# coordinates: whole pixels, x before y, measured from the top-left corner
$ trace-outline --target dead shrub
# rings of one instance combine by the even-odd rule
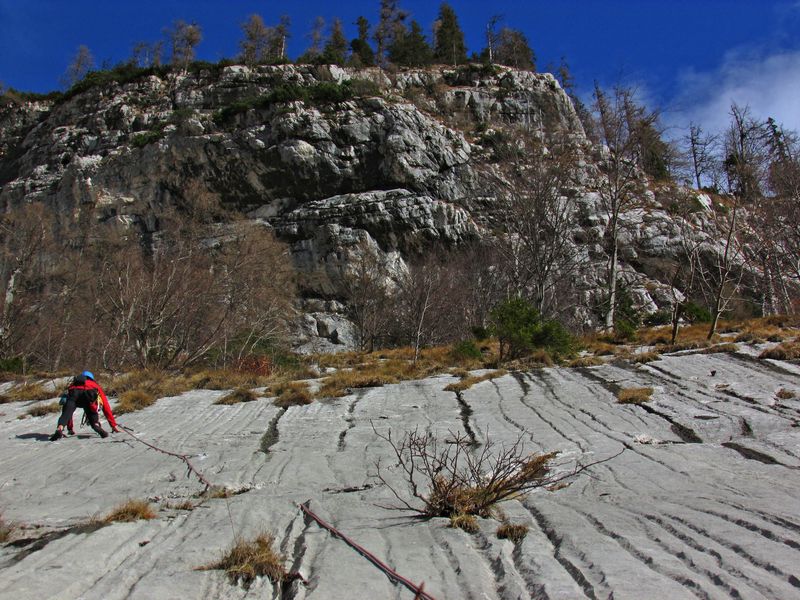
[[[450,520],[449,527],[453,528],[457,528],[471,534],[479,532],[480,528],[477,519],[474,515],[466,514],[450,515]]]
[[[498,369],[479,375],[472,376],[468,374],[458,382],[447,385],[444,389],[446,391],[461,392],[469,388],[478,383],[500,377],[507,374],[506,369]]]
[[[298,406],[310,404],[313,400],[307,383],[302,382],[287,382],[278,386],[272,386],[270,389],[271,393],[275,396],[274,405],[283,408],[287,408],[291,406]]]
[[[529,530],[528,526],[519,524],[518,525],[507,523],[503,523],[497,530],[496,534],[499,539],[507,539],[516,544],[520,543],[526,536]]]
[[[150,520],[156,518],[156,514],[151,507],[150,503],[146,501],[131,499],[115,508],[101,520],[108,524],[115,522],[133,522],[139,520]]]
[[[395,441],[390,431],[386,434],[379,433],[373,426],[373,432],[392,447],[397,465],[403,473],[405,493],[386,480],[379,460],[376,464],[376,478],[390,490],[401,505],[387,508],[410,511],[426,517],[453,517],[461,515],[473,515],[488,517],[491,509],[498,503],[536,488],[551,485],[557,479],[550,475],[549,465],[558,453],[526,454],[521,436],[510,446],[497,446],[489,439],[479,452],[473,452],[471,439],[462,434],[451,434],[452,438],[442,443],[430,433],[408,432],[399,440]]]
[[[40,403],[32,407],[27,412],[26,410],[25,415],[33,417],[39,417],[61,412],[61,406],[58,401],[46,404]]]
[[[218,399],[214,404],[221,405],[231,405],[246,402],[251,402],[256,400],[257,398],[256,394],[251,390],[247,388],[237,388]]]
[[[792,391],[785,388],[781,388],[776,394],[776,398],[783,400],[787,400],[795,398],[796,394]]]
[[[263,355],[250,355],[242,358],[235,362],[234,369],[239,372],[261,377],[267,377],[271,375],[273,371],[273,361],[269,356]]]
[[[120,394],[119,400],[113,412],[121,415],[141,410],[155,403],[157,398],[151,393],[142,389],[134,389]]]
[[[267,533],[261,533],[251,540],[238,539],[227,553],[218,561],[199,568],[199,570],[224,570],[232,584],[236,585],[241,582],[245,589],[248,590],[257,577],[266,577],[275,584],[279,584],[288,579],[290,575],[283,566],[284,558],[273,550],[274,540],[273,536]]]
[[[618,404],[639,404],[651,401],[650,400],[654,389],[650,387],[635,387],[633,388],[626,388],[619,390],[616,394]]]

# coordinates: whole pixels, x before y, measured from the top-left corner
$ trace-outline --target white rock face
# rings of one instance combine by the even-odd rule
[[[219,558],[237,535],[248,537],[265,530],[274,533],[287,568],[299,570],[309,585],[293,584],[282,597],[328,600],[332,598],[412,598],[361,556],[301,515],[297,504],[310,500],[310,508],[414,582],[425,582],[425,590],[436,598],[618,598],[798,598],[800,550],[800,434],[797,399],[776,400],[778,388],[800,392],[800,370],[791,365],[766,363],[741,355],[674,355],[639,367],[605,366],[582,369],[548,369],[482,382],[458,396],[442,389],[454,379],[448,376],[359,391],[353,395],[280,411],[266,399],[230,406],[212,404],[224,392],[198,391],[160,400],[151,407],[119,419],[156,446],[188,455],[213,483],[245,491],[228,499],[210,499],[190,512],[162,507],[155,520],[95,527],[85,524],[129,498],[150,499],[157,504],[194,500],[203,487],[185,474],[183,462],[148,449],[123,433],[102,441],[83,427],[76,438],[46,442],[56,417],[15,418],[29,407],[18,403],[1,405],[0,448],[3,475],[0,496],[4,519],[26,527],[0,549],[0,599],[21,600],[57,597],[66,600],[277,597],[268,581],[258,580],[249,593],[230,585],[221,572],[195,570]],[[496,519],[479,519],[480,532],[473,536],[447,527],[447,519],[414,520],[387,508],[395,499],[370,476],[381,458],[390,482],[402,486],[387,444],[373,433],[372,425],[381,432],[429,431],[443,441],[457,431],[471,432],[478,444],[511,442],[521,436],[531,451],[560,451],[556,469],[567,471],[576,465],[623,454],[591,469],[558,491],[540,490],[501,505],[508,520],[531,528],[520,545],[496,538]],[[653,387],[653,400],[645,406],[617,405],[613,390],[636,386]]]

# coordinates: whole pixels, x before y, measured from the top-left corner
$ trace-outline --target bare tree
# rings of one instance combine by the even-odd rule
[[[608,219],[606,233],[609,243],[609,262],[607,284],[607,300],[608,304],[605,320],[605,328],[611,331],[614,327],[617,300],[617,288],[619,241],[622,214],[636,207],[640,202],[642,183],[638,167],[639,141],[630,127],[630,108],[633,103],[633,92],[628,88],[615,87],[610,96],[595,83],[595,111],[597,118],[597,132],[604,147],[604,155],[598,164],[602,174],[598,190],[602,207]]]
[[[95,67],[94,59],[88,47],[84,45],[80,45],[67,68],[62,80],[64,87],[71,87],[86,77],[86,75]]]
[[[41,335],[38,325],[40,316],[46,313],[47,284],[49,276],[48,252],[53,253],[53,218],[40,203],[7,210],[0,219],[0,282],[3,290],[0,299],[0,358],[29,357],[37,338]]]
[[[391,275],[386,266],[379,258],[376,250],[363,240],[356,248],[352,259],[347,262],[347,271],[343,274],[341,283],[348,306],[348,315],[354,324],[356,332],[356,341],[360,350],[373,351],[388,334],[388,328],[391,317],[389,289]]]
[[[104,251],[93,293],[98,323],[106,333],[102,347],[97,349],[107,367],[133,365],[140,368],[184,366],[204,360],[212,349],[228,350],[230,345],[242,356],[280,331],[292,296],[286,252],[267,232],[254,225],[237,224],[217,231],[181,220],[164,218],[170,231],[162,231],[151,245],[142,251],[138,237],[130,233],[113,235],[103,241]]]
[[[712,185],[717,181],[716,170],[717,162],[716,154],[717,136],[704,132],[701,126],[690,122],[688,133],[683,139],[686,144],[692,172],[693,179],[697,189],[702,189],[704,178],[710,177]]]
[[[500,33],[496,28],[503,19],[502,15],[492,15],[486,25],[486,31],[485,35],[487,44],[486,49],[489,64],[494,64],[495,60],[495,55],[496,49],[500,41]]]
[[[559,281],[572,276],[581,262],[570,236],[575,224],[574,199],[571,194],[565,192],[574,179],[577,161],[576,149],[567,143],[554,140],[549,149],[535,137],[523,135],[524,148],[521,153],[522,158],[506,164],[507,183],[503,201],[503,218],[507,235],[499,240],[499,247],[504,256],[504,264],[509,272],[515,295],[528,296],[530,290],[535,307],[542,315],[551,316],[563,306],[554,293]]]
[[[131,62],[135,65],[142,68],[153,67],[158,67],[162,64],[163,44],[161,41],[152,43],[142,41],[135,44],[133,48]]]
[[[187,23],[181,19],[174,22],[173,27],[166,32],[170,43],[171,53],[171,63],[182,68],[186,68],[195,58],[195,50],[202,39],[202,31],[199,25],[195,23]]]
[[[251,65],[257,64],[265,61],[268,55],[269,47],[269,31],[260,15],[254,13],[241,26],[245,38],[239,42],[242,52],[242,59],[246,64]]]

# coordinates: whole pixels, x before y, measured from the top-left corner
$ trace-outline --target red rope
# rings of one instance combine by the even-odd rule
[[[390,579],[403,585],[416,594],[414,599],[429,600],[436,600],[433,596],[424,591],[424,583],[417,585],[410,580],[402,576],[370,552],[334,527],[323,520],[307,507],[308,502],[304,504],[299,504],[300,509],[322,527],[330,532],[334,537],[338,537],[376,566],[387,575]]]
[[[212,483],[207,480],[200,471],[195,468],[189,459],[189,455],[180,454],[165,450],[154,445],[142,439],[133,433],[130,428],[120,425],[119,428],[138,441],[146,446],[163,454],[179,458],[181,460],[186,464],[189,472],[195,474],[200,481],[205,485],[207,489],[216,487]]]

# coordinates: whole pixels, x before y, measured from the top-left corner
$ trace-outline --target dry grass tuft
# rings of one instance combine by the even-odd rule
[[[274,405],[283,408],[287,408],[291,406],[300,406],[310,404],[313,400],[308,384],[304,382],[285,382],[270,386],[269,393],[275,396]]]
[[[132,499],[118,506],[102,519],[103,522],[108,524],[114,522],[133,522],[139,520],[150,520],[157,517],[149,502],[141,500],[134,500]]]
[[[225,486],[214,486],[205,491],[206,492],[202,495],[206,498],[211,499],[220,499],[229,498],[237,494],[233,490]]]
[[[481,375],[470,376],[467,371],[467,376],[463,378],[458,382],[447,385],[444,389],[446,391],[461,392],[469,388],[478,383],[500,377],[507,374],[507,371],[503,369],[497,369]]]
[[[15,528],[13,525],[5,521],[0,514],[0,543],[4,543],[9,540]]]
[[[40,403],[32,407],[23,414],[33,417],[39,417],[61,412],[61,406],[58,401],[46,404]]]
[[[658,347],[658,351],[663,354],[692,350],[708,347],[711,344],[706,340],[701,341],[681,341],[674,344],[669,344]]]
[[[793,399],[797,396],[794,392],[785,388],[781,388],[776,394],[777,399],[786,400]]]
[[[457,528],[471,534],[479,532],[480,528],[477,519],[474,515],[466,514],[458,514],[450,516],[450,520],[449,527],[453,528]]]
[[[516,544],[520,543],[526,536],[529,530],[528,526],[524,525],[516,525],[508,523],[503,523],[497,530],[496,534],[499,539],[507,539]]]
[[[635,388],[625,388],[618,391],[616,395],[618,404],[641,404],[650,401],[654,389],[650,387],[637,387]]]
[[[269,378],[252,372],[241,371],[225,369],[217,370],[205,370],[196,372],[189,375],[186,378],[193,389],[226,390],[226,389],[259,387],[265,385],[269,382]]]
[[[739,347],[734,343],[720,343],[722,344],[717,344],[704,349],[699,353],[705,354],[728,353],[734,353],[739,351]]]
[[[250,588],[256,577],[265,576],[274,583],[279,583],[287,580],[288,574],[283,565],[284,558],[273,550],[274,540],[272,535],[265,533],[261,533],[252,540],[237,540],[232,547],[219,561],[200,568],[200,570],[224,570],[232,584],[237,585],[240,581],[246,590]]]
[[[583,356],[575,359],[569,362],[566,366],[570,368],[577,368],[597,366],[605,364],[605,361],[597,356]]]
[[[660,353],[655,351],[651,351],[647,352],[639,352],[620,354],[618,355],[617,359],[626,360],[634,364],[645,364],[660,359],[661,357]]]
[[[784,342],[772,348],[763,351],[758,357],[762,359],[769,359],[787,361],[800,359],[800,343],[796,341],[792,342]]]
[[[44,400],[51,398],[55,395],[53,391],[48,389],[43,385],[39,383],[21,383],[11,388],[4,396],[6,402],[28,402]]]
[[[134,389],[125,392],[120,395],[118,403],[114,410],[115,414],[125,414],[141,410],[155,403],[157,399],[155,395],[142,389]]]
[[[251,390],[247,388],[237,388],[218,399],[214,404],[221,405],[231,405],[246,402],[251,402],[256,400],[257,398],[256,394]]]
[[[195,504],[189,500],[185,500],[177,503],[166,503],[164,506],[165,508],[174,510],[191,511],[197,508]]]

